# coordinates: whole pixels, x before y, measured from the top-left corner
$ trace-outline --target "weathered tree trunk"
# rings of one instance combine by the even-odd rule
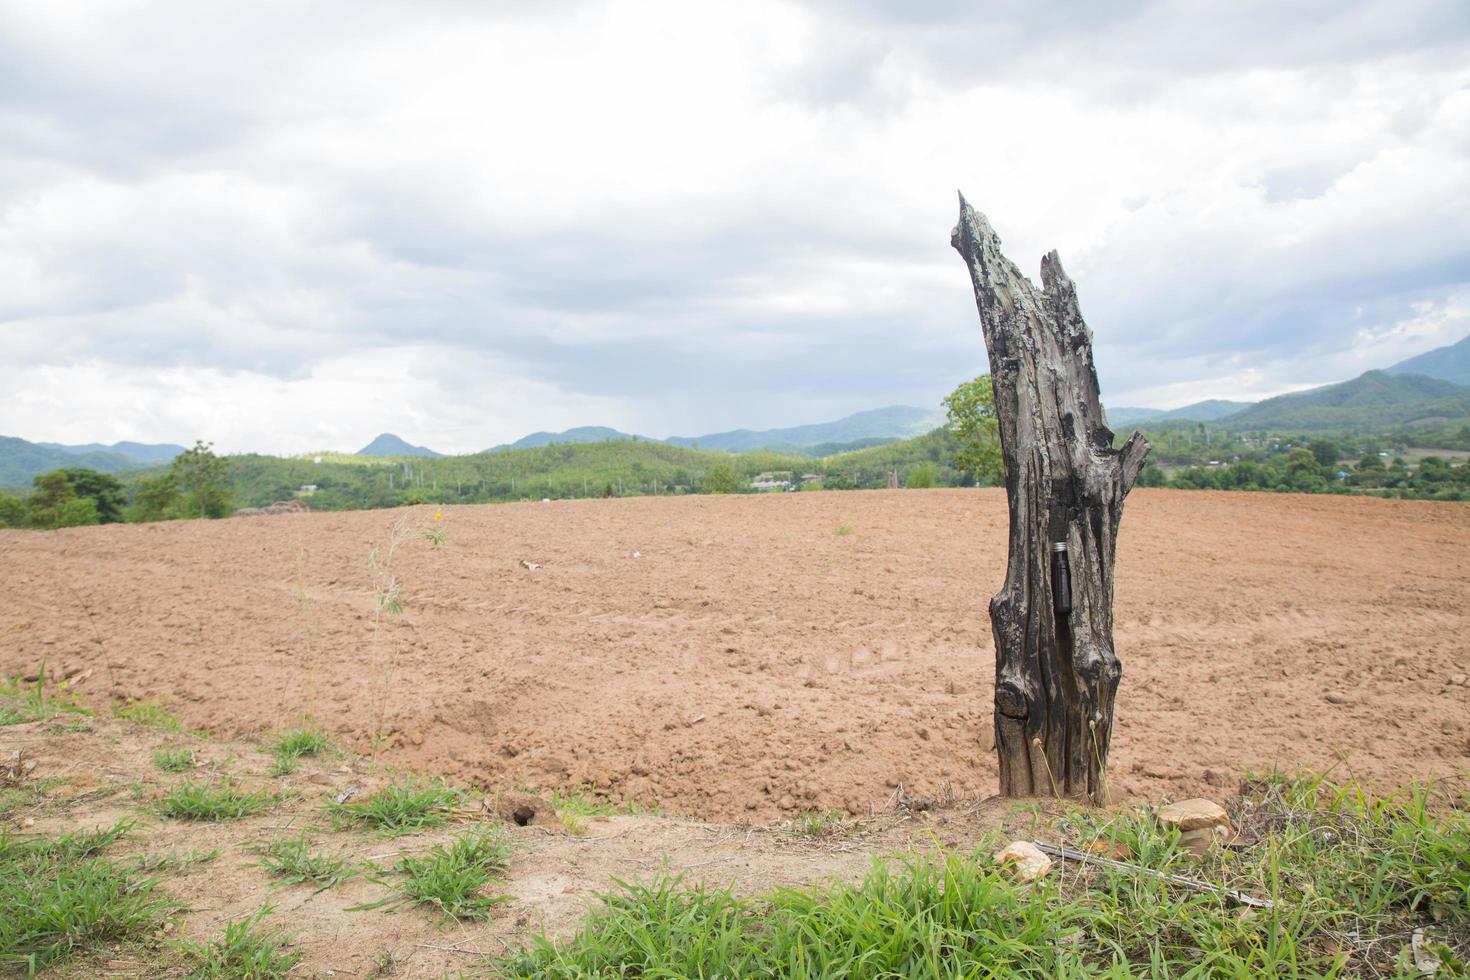
[[[1002,794],[1009,796],[1050,795],[1106,801],[1105,777],[1116,689],[1122,672],[1112,641],[1113,565],[1123,503],[1151,447],[1136,431],[1119,451],[1104,418],[1092,355],[1091,335],[1080,312],[1074,286],[1053,251],[1042,259],[1040,292],[1002,253],[1000,240],[984,217],[960,197],[960,218],[951,240],[969,266],[990,362],[1009,502],[1009,554],[1005,585],[989,604],[996,650],[995,731]],[[1066,542],[1071,581],[1070,612],[1058,610],[1053,588],[1053,543]]]

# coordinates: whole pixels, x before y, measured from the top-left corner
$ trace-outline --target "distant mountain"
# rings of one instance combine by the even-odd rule
[[[1416,374],[1464,385],[1470,385],[1470,334],[1456,343],[1438,348],[1400,362],[1386,369],[1389,374]]]
[[[1139,407],[1127,407],[1111,408],[1104,406],[1104,412],[1108,426],[1116,431],[1134,428],[1147,422],[1156,420],[1166,414],[1165,410]]]
[[[13,437],[0,437],[0,486],[28,487],[36,475],[58,469],[72,467],[84,467],[111,473],[144,465],[119,453],[108,451],[74,452]]]
[[[112,453],[120,455],[140,465],[149,465],[170,461],[178,455],[187,451],[185,447],[174,444],[149,444],[127,441],[120,441],[109,446],[96,443],[73,445],[50,443],[41,443],[35,444],[47,448],[60,450],[74,455],[84,455],[96,453]]]
[[[658,441],[626,433],[605,426],[580,426],[557,433],[540,431],[528,435],[512,443],[499,445],[488,451],[541,447],[554,444],[574,444],[635,439],[644,439],[648,441]]]
[[[402,456],[440,457],[444,455],[425,447],[415,446],[391,433],[382,433],[366,446],[358,451],[357,455],[377,456],[381,457]]]
[[[1191,404],[1177,409],[1167,410],[1128,407],[1105,410],[1110,427],[1117,431],[1133,428],[1151,423],[1178,421],[1213,422],[1249,407],[1256,403],[1211,399]]]
[[[1349,381],[1268,399],[1219,420],[1219,424],[1233,430],[1270,429],[1367,429],[1439,419],[1470,417],[1470,386],[1416,374],[1395,374],[1375,369]]]
[[[797,450],[825,443],[845,444],[871,439],[900,439],[922,434],[944,424],[944,415],[938,411],[907,406],[892,406],[885,408],[860,412],[831,422],[760,431],[742,429],[693,437],[674,437],[664,440],[670,444],[736,452],[764,449],[775,450]]]

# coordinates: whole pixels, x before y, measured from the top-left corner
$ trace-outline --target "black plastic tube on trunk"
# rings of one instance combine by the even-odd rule
[[[1072,585],[1067,543],[1063,541],[1053,542],[1051,558],[1051,582],[1054,611],[1060,617],[1069,615],[1072,609]]]

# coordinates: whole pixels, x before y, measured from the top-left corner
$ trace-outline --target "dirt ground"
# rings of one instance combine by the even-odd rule
[[[351,749],[487,788],[577,786],[688,818],[766,824],[810,807],[867,814],[895,798],[984,798],[997,787],[991,731],[993,652],[985,606],[1004,575],[1006,508],[1001,490],[932,490],[568,501],[412,510],[278,516],[0,534],[6,601],[0,608],[0,673],[33,673],[43,658],[90,700],[162,699],[187,722],[225,739],[252,736],[310,714]],[[1245,767],[1335,767],[1386,789],[1416,777],[1470,770],[1470,506],[1317,496],[1136,490],[1127,503],[1116,575],[1117,646],[1124,668],[1111,761],[1114,791],[1126,798],[1220,794]]]
[[[512,848],[509,866],[487,891],[504,899],[487,921],[444,921],[422,907],[354,911],[389,895],[396,881],[391,869],[401,855],[419,855],[476,825],[477,800],[466,799],[466,814],[449,825],[396,838],[332,823],[325,803],[351,789],[362,800],[399,777],[369,759],[338,753],[301,759],[298,770],[284,777],[269,775],[270,757],[261,745],[152,729],[117,719],[64,715],[55,720],[0,727],[0,761],[24,765],[26,778],[0,795],[0,829],[25,836],[102,829],[127,820],[133,831],[105,852],[117,862],[159,861],[160,896],[179,907],[152,938],[82,951],[45,973],[60,980],[100,977],[184,977],[190,966],[175,948],[178,941],[200,944],[218,936],[228,924],[267,910],[258,928],[283,935],[301,961],[293,977],[419,977],[482,976],[497,959],[543,935],[560,941],[574,932],[599,895],[615,890],[614,881],[652,883],[664,878],[731,887],[740,895],[859,878],[880,860],[941,847],[967,849],[1002,836],[1027,836],[1050,823],[1058,809],[1022,804],[960,802],[922,812],[899,809],[836,825],[813,837],[794,823],[757,828],[646,814],[573,817],[575,833],[552,817],[546,825],[503,827]],[[233,779],[245,791],[267,790],[278,800],[256,815],[218,823],[180,821],[159,815],[156,801],[183,778],[210,783]],[[272,879],[260,866],[259,845],[305,833],[313,850],[376,869],[321,891]],[[151,763],[155,751],[191,751],[196,766],[183,776],[162,773]]]

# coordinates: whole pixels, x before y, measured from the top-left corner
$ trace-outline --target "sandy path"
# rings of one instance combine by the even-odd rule
[[[413,533],[392,560],[405,610],[376,629],[370,552],[405,513],[423,527],[433,508],[0,534],[7,601],[0,610],[0,671],[33,671],[42,657],[68,671],[94,668],[80,687],[92,696],[164,697],[191,723],[231,736],[261,731],[309,712],[363,750],[382,729],[387,760],[492,785],[592,784],[608,794],[700,817],[765,821],[799,808],[880,806],[900,783],[911,796],[993,793],[996,779],[990,748],[991,647],[985,604],[1004,576],[1005,508],[1001,490],[937,490],[609,500],[443,508],[443,548]],[[1128,500],[1117,570],[1117,641],[1124,668],[1112,762],[1117,791],[1154,797],[1211,790],[1245,766],[1334,764],[1387,788],[1414,776],[1470,770],[1470,506],[1308,496],[1139,490]]]

